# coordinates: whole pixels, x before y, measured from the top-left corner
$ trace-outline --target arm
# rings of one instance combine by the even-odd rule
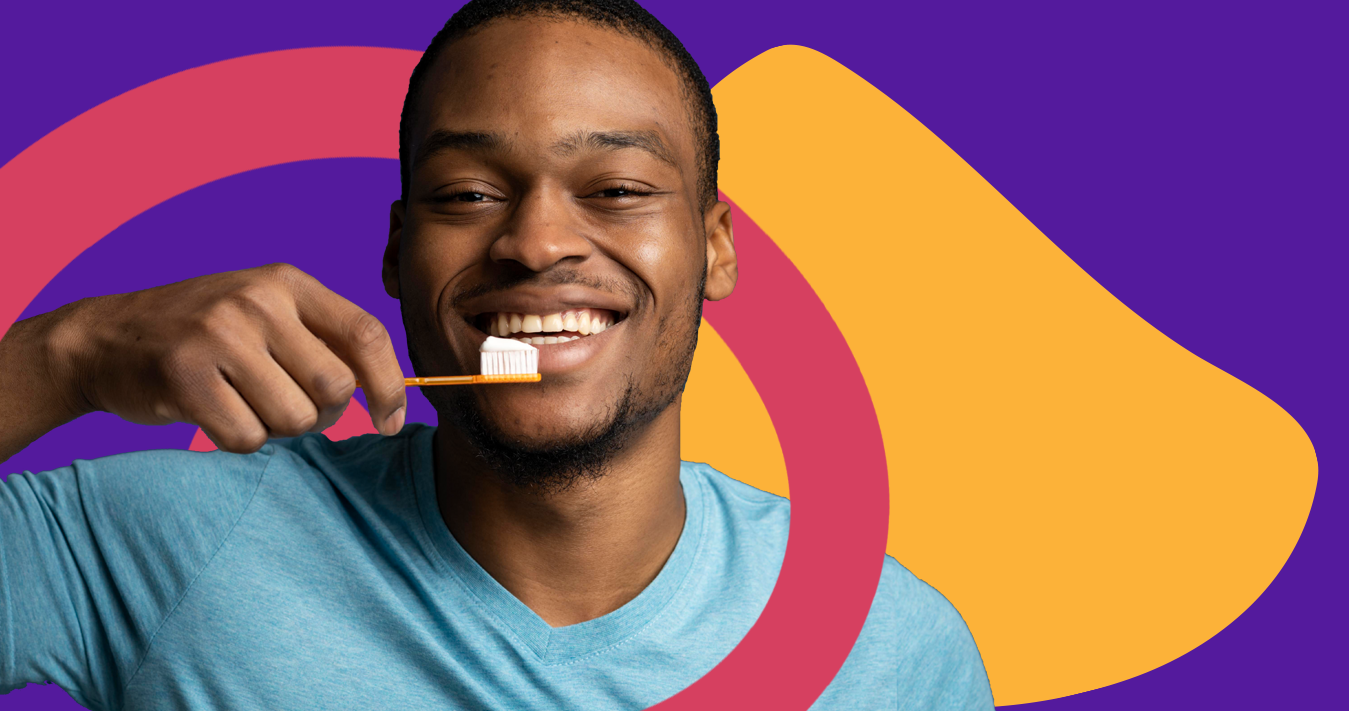
[[[0,693],[32,681],[52,680],[93,708],[115,707],[158,628],[236,521],[261,477],[268,453],[238,458],[263,448],[269,436],[293,436],[326,428],[338,419],[361,378],[376,430],[392,435],[402,428],[406,389],[388,334],[378,320],[292,266],[274,266],[210,275],[138,292],[87,299],[13,325],[0,341],[0,459],[7,459],[50,430],[90,411],[107,411],[139,424],[195,423],[223,450],[210,455],[170,451],[130,453],[42,473],[14,475],[0,485]]]
[[[943,711],[993,711],[994,704],[986,671],[976,644],[962,617],[942,594],[887,557],[887,573],[894,573],[895,605],[901,625],[897,694],[900,709]]]
[[[14,323],[0,340],[0,462],[4,462],[47,432],[92,410],[80,395],[78,385],[70,375],[69,365],[73,351],[71,327],[61,328],[62,323],[72,324],[82,302],[77,302],[52,312]]]
[[[123,694],[160,629],[247,509],[270,461],[269,450],[250,455],[159,450],[106,457],[47,472],[14,474],[0,484],[0,694],[29,683],[55,682],[86,707],[97,709],[121,708]]]
[[[375,318],[291,265],[269,266],[211,275],[133,293],[96,297],[14,324],[0,341],[0,462],[7,459],[47,432],[90,411],[106,411],[142,425],[187,422],[200,426],[223,451],[247,453],[259,450],[270,436],[294,436],[333,425],[351,399],[357,377],[363,382],[375,430],[393,435],[402,427],[406,402],[402,373],[386,330]]]

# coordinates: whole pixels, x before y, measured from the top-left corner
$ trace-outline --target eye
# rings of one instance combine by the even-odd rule
[[[624,184],[603,189],[592,194],[586,197],[593,197],[613,199],[617,199],[648,196],[654,193],[649,190],[645,190],[637,186]]]
[[[472,180],[459,180],[441,187],[434,192],[430,198],[430,202],[446,206],[477,205],[498,202],[504,199],[503,195],[489,184],[485,185],[482,181]]]
[[[469,192],[459,192],[444,196],[441,200],[447,202],[465,202],[469,203],[478,202],[482,202],[486,200],[487,196],[481,193],[468,191]]]

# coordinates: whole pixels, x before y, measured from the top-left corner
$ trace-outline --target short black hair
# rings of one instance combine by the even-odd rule
[[[717,174],[720,151],[716,112],[709,84],[698,65],[679,40],[661,23],[633,0],[471,0],[452,16],[433,39],[412,73],[402,111],[399,134],[399,156],[403,200],[407,200],[410,184],[411,156],[409,152],[410,133],[415,123],[422,88],[427,74],[445,48],[477,27],[499,18],[543,17],[580,20],[615,30],[645,42],[660,54],[681,78],[694,136],[699,197],[704,210],[715,201],[717,193]]]

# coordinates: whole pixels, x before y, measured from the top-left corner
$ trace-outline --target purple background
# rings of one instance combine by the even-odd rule
[[[1346,145],[1344,4],[1139,3],[1109,7],[1097,3],[979,4],[652,1],[646,5],[684,41],[713,83],[755,55],[780,44],[802,44],[830,55],[885,92],[956,150],[1082,267],[1141,316],[1196,354],[1265,393],[1297,419],[1315,443],[1321,467],[1316,502],[1299,546],[1270,588],[1241,618],[1200,648],[1159,669],[1111,687],[1027,707],[1047,711],[1094,709],[1289,708],[1337,705],[1342,665],[1345,514],[1345,327]],[[459,3],[341,3],[327,2],[145,3],[136,8],[29,1],[0,9],[0,163],[86,109],[144,83],[204,63],[270,50],[323,45],[366,45],[421,49]],[[389,160],[330,160],[275,167],[230,178],[180,196],[129,222],[76,260],[29,308],[27,316],[86,295],[128,290],[208,272],[278,261],[292,261],[381,317],[402,342],[396,304],[382,294],[377,274],[389,200],[397,195],[396,166]],[[51,469],[82,457],[153,447],[186,447],[194,427],[137,428],[108,416],[89,416],[55,431],[3,465],[4,471]],[[0,699],[4,708],[76,708],[58,688],[31,686]],[[80,191],[100,189],[72,177],[70,200],[78,209]],[[411,419],[428,419],[428,410],[414,406]]]

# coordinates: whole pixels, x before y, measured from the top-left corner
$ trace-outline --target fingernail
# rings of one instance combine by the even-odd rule
[[[389,428],[388,435],[390,436],[398,434],[404,426],[405,411],[405,407],[400,407],[386,420],[386,424]]]

